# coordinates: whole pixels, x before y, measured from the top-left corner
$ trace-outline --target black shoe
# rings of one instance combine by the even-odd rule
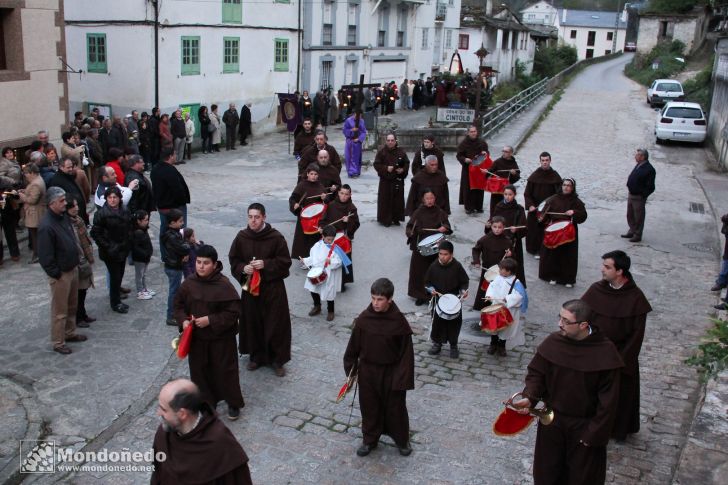
[[[364,444],[362,446],[357,449],[356,454],[361,457],[367,456],[371,451],[377,447],[377,444],[370,445]]]
[[[408,456],[411,455],[412,451],[411,447],[410,447],[409,443],[408,443],[403,446],[398,446],[399,451],[400,455],[404,456]]]
[[[122,287],[124,286],[120,287],[120,292],[126,294],[127,294],[131,293],[131,289],[126,287]]]
[[[112,306],[112,310],[115,312],[124,314],[129,312],[128,311],[128,306],[121,304],[122,303]]]
[[[724,302],[714,306],[713,308],[717,310],[728,310],[728,303],[726,303]]]
[[[167,320],[166,318],[166,325],[178,327],[178,323],[177,323],[176,319],[172,318],[168,318]]]
[[[400,226],[400,221],[394,221],[393,220],[392,225],[396,226]]]
[[[127,299],[128,299],[128,294],[124,293],[120,293],[120,299],[124,300]]]
[[[475,211],[471,209],[466,209],[465,211],[467,215],[470,215],[474,213]]]
[[[432,347],[428,350],[428,354],[431,355],[436,355],[440,353],[441,351],[441,344],[437,343],[433,343]]]
[[[476,209],[475,212],[480,213],[484,213],[484,210],[482,209]]]
[[[495,355],[498,349],[497,345],[493,344],[490,344],[487,350],[487,354],[490,355]]]
[[[418,298],[420,299],[416,299],[415,304],[417,306],[421,306],[427,303],[427,301],[426,299]]]
[[[633,237],[634,235],[634,234],[627,232],[629,233],[623,234],[619,237],[623,238],[627,238],[628,239]]]
[[[725,288],[725,285],[716,284],[709,290],[713,292],[720,291],[724,288]]]
[[[630,241],[628,242],[640,242],[642,240],[640,236],[634,236],[628,240]]]
[[[228,419],[232,421],[237,420],[239,417],[240,413],[240,409],[236,407],[233,407],[228,405]]]
[[[87,328],[91,326],[85,321],[85,320],[77,319],[76,326],[79,328]]]
[[[452,347],[451,345],[450,352],[450,357],[455,359],[459,358],[459,351],[457,347]]]

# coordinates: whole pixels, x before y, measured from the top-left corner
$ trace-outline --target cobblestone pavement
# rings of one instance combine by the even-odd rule
[[[491,434],[491,424],[502,408],[501,401],[520,388],[535,345],[556,328],[555,316],[561,301],[580,295],[599,275],[601,253],[623,247],[632,255],[636,279],[654,305],[641,358],[643,372],[642,431],[624,444],[610,446],[608,480],[617,483],[670,483],[700,390],[695,372],[683,363],[707,325],[707,310],[715,299],[705,291],[716,268],[718,250],[712,213],[688,161],[700,163],[702,150],[680,147],[678,159],[670,146],[654,153],[659,186],[649,205],[644,243],[631,245],[618,237],[625,228],[625,182],[636,146],[649,145],[654,114],[644,105],[642,89],[621,76],[623,58],[590,67],[576,78],[552,113],[516,155],[526,176],[536,167],[540,150],[552,151],[555,168],[564,176],[574,176],[590,217],[581,229],[580,270],[576,288],[553,287],[536,280],[537,261],[527,258],[526,267],[531,304],[525,323],[527,343],[500,359],[484,354],[484,338],[464,325],[460,360],[426,355],[428,318],[405,295],[409,255],[402,228],[383,228],[375,223],[377,178],[370,168],[358,179],[350,180],[363,222],[354,244],[355,284],[338,298],[335,322],[306,316],[312,300],[303,288],[304,272],[296,269],[287,281],[293,324],[293,357],[286,377],[277,379],[270,369],[240,372],[246,404],[239,420],[228,424],[248,453],[255,483],[403,483],[472,484],[529,483],[535,428],[508,440]],[[0,359],[5,377],[29,381],[48,437],[76,449],[148,450],[157,424],[154,396],[167,377],[187,375],[187,364],[172,357],[169,343],[176,330],[163,325],[165,280],[157,260],[150,274],[159,295],[149,302],[131,301],[131,312],[126,318],[108,312],[101,267],[97,264],[97,288],[90,293],[89,309],[101,319],[87,332],[91,339],[67,358],[48,351],[47,288],[39,268],[7,267],[4,281],[20,281],[23,291],[3,316]],[[353,319],[367,304],[369,284],[385,274],[395,282],[395,299],[415,329],[417,387],[408,396],[414,454],[403,459],[389,441],[363,460],[353,453],[360,442],[358,405],[350,406],[352,398],[335,405],[335,395],[344,378],[341,360]],[[286,206],[295,178],[294,163],[286,152],[286,135],[274,134],[253,139],[251,146],[215,157],[199,155],[181,168],[194,194],[188,223],[202,239],[225,254],[236,232],[245,224],[244,209],[253,200],[264,202],[269,212],[268,220],[291,241],[294,219]],[[457,206],[458,166],[453,153],[448,153],[456,258],[468,264],[471,244],[482,234],[482,225]],[[145,483],[149,474],[84,471],[28,479],[40,483]],[[502,132],[491,144],[515,143],[518,135]],[[330,128],[334,146],[343,148],[343,139]],[[689,212],[690,203],[703,204],[704,211]],[[471,290],[478,278],[473,271]]]

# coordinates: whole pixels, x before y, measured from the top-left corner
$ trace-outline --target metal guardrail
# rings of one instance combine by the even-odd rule
[[[481,117],[481,136],[486,139],[503,127],[510,120],[524,110],[545,93],[549,82],[550,78],[546,78],[522,91],[487,113]]]

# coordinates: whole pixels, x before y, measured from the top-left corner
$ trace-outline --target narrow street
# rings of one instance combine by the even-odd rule
[[[238,421],[226,423],[248,452],[253,480],[260,484],[421,483],[456,484],[530,483],[535,427],[514,438],[499,438],[491,432],[492,422],[502,409],[502,401],[523,387],[523,377],[536,345],[558,326],[555,317],[562,301],[580,296],[600,276],[601,254],[622,248],[632,257],[634,277],[653,305],[642,353],[642,431],[623,444],[610,444],[608,482],[669,484],[700,392],[697,373],[684,363],[706,328],[714,298],[709,292],[720,251],[710,206],[693,172],[703,166],[703,149],[684,146],[654,146],[654,113],[644,102],[644,90],[621,74],[629,55],[586,68],[573,82],[545,121],[516,154],[524,178],[518,185],[521,193],[527,177],[538,165],[538,153],[548,150],[561,177],[573,177],[590,216],[580,228],[579,274],[573,290],[537,280],[537,260],[525,258],[530,304],[525,326],[527,343],[500,360],[485,353],[484,339],[464,327],[460,360],[426,355],[428,317],[406,295],[409,255],[402,226],[385,228],[375,223],[377,178],[371,168],[350,182],[363,224],[354,242],[355,284],[337,298],[335,321],[306,316],[312,300],[303,287],[305,272],[294,268],[286,283],[293,320],[293,357],[282,380],[269,369],[246,372],[247,357],[241,358],[241,385],[246,404]],[[124,318],[108,310],[102,264],[95,265],[96,289],[89,291],[89,312],[100,319],[86,333],[90,340],[63,359],[48,349],[47,283],[39,268],[4,268],[18,285],[6,290],[25,297],[8,306],[0,320],[7,337],[0,345],[0,360],[7,389],[26,410],[11,414],[18,440],[37,427],[47,430],[45,437],[79,449],[149,450],[157,426],[155,398],[160,385],[170,377],[188,375],[187,363],[171,355],[170,342],[177,330],[164,325],[166,281],[156,254],[150,278],[159,295],[152,301],[130,301],[130,313]],[[350,409],[351,397],[336,405],[334,399],[343,379],[342,357],[354,317],[368,305],[370,282],[385,275],[394,281],[396,301],[415,329],[416,389],[407,395],[414,454],[404,459],[393,446],[381,446],[366,459],[354,455],[360,439],[358,403]],[[254,138],[251,145],[216,157],[200,155],[180,168],[193,193],[188,226],[224,257],[236,233],[246,224],[245,209],[253,200],[266,204],[269,221],[291,244],[295,222],[287,201],[296,178],[295,162],[288,153],[285,133]],[[626,182],[637,147],[647,147],[658,174],[655,193],[649,200],[644,241],[632,245],[619,237],[626,229]],[[483,234],[482,220],[467,216],[457,201],[460,169],[453,152],[447,154],[456,259],[468,265],[471,245]],[[29,477],[24,483],[148,483],[148,474],[82,472]],[[340,126],[329,128],[332,144],[343,154]],[[478,277],[472,270],[470,308]],[[125,283],[133,282],[133,271],[127,270]]]

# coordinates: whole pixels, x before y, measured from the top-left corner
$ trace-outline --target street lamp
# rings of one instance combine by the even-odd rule
[[[480,118],[480,102],[482,87],[483,63],[484,59],[490,52],[485,48],[483,43],[481,43],[481,48],[475,51],[475,55],[479,58],[479,68],[478,75],[476,81],[476,111],[475,115],[474,124],[478,122]]]

